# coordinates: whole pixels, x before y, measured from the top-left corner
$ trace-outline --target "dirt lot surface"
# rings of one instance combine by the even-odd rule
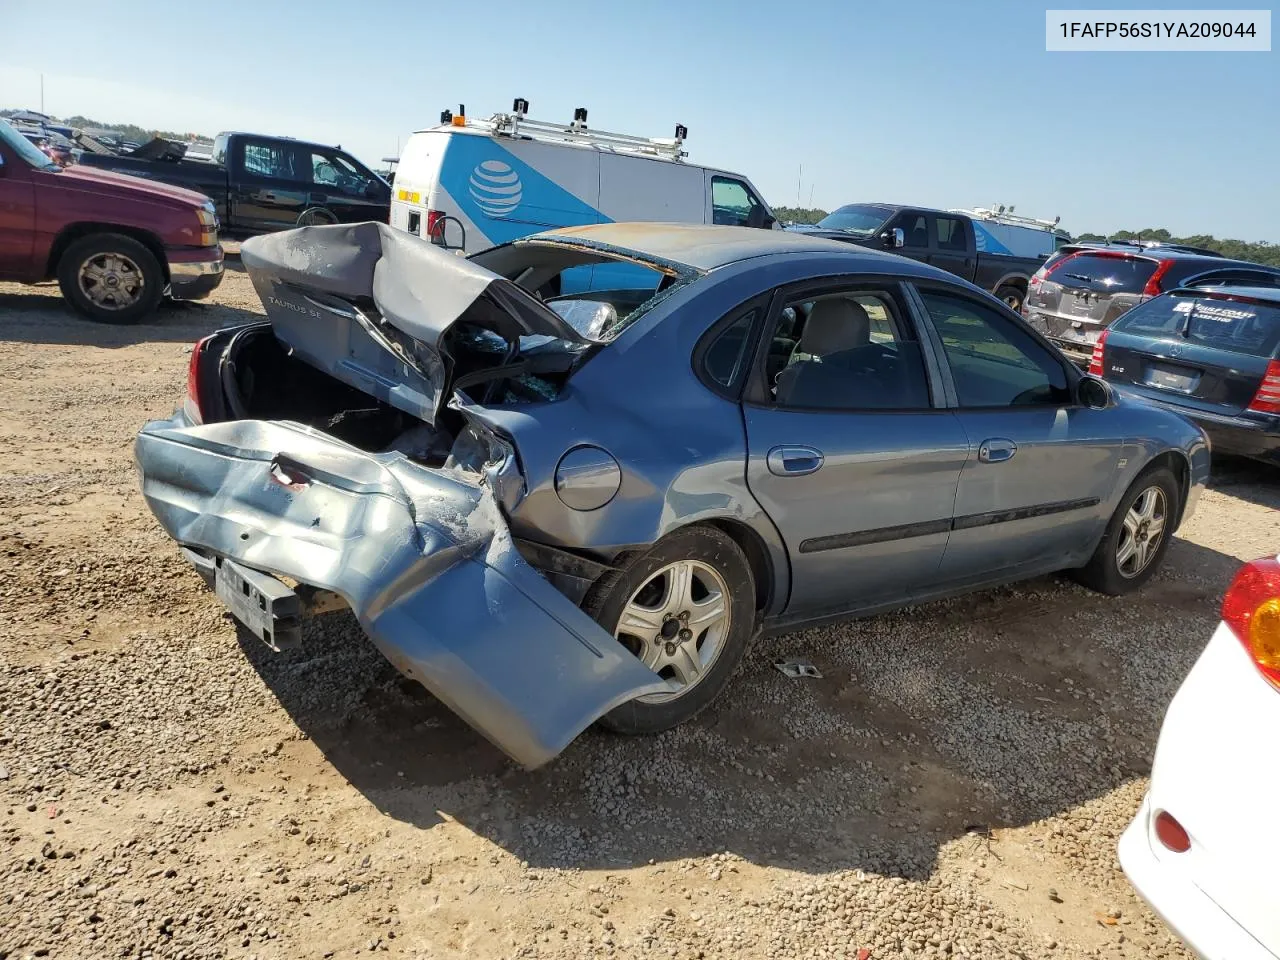
[[[1134,896],[1115,862],[1115,841],[1139,805],[1163,708],[1216,625],[1218,601],[1238,562],[1280,547],[1280,474],[1228,463],[1171,549],[1165,571],[1138,598],[1111,601],[1057,578],[760,643],[722,704],[682,730],[646,740],[589,732],[547,769],[523,773],[415,686],[402,681],[343,613],[312,623],[301,651],[282,656],[243,636],[148,514],[136,488],[130,442],[145,419],[168,415],[181,395],[191,340],[260,310],[244,274],[232,271],[210,304],[164,307],[152,324],[116,330],[73,319],[53,287],[0,289],[0,957],[496,957],[1184,957],[1184,950]],[[788,680],[771,665],[781,653],[811,657],[825,679]]]

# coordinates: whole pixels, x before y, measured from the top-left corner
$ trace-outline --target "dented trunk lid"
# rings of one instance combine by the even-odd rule
[[[179,413],[169,420],[148,423],[134,445],[145,502],[166,532],[183,547],[275,578],[283,577],[341,596],[375,645],[402,673],[419,683],[520,764],[535,768],[551,759],[600,716],[632,698],[666,690],[666,683],[524,560],[514,545],[495,494],[494,477],[422,466],[399,453],[367,453],[299,423],[245,420],[193,426]]]
[[[376,222],[306,227],[252,238],[243,243],[240,255],[278,338],[299,359],[345,383],[431,424],[452,390],[453,362],[444,339],[452,328],[463,323],[497,335],[510,346],[505,365],[515,362],[522,338],[553,338],[571,345],[591,342],[551,309],[512,282],[470,261],[449,253],[423,239]]]

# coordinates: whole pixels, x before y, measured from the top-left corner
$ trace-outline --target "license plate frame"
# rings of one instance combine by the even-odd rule
[[[240,624],[278,653],[301,646],[301,601],[294,591],[275,577],[243,566],[228,559],[220,558],[215,562],[214,585],[216,594]]]
[[[1144,378],[1147,385],[1152,387],[1184,393],[1190,393],[1194,388],[1198,379],[1195,373],[1158,364],[1147,365]]]

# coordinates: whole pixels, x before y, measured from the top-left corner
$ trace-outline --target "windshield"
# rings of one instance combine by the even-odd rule
[[[1131,310],[1117,322],[1116,329],[1126,333],[1185,339],[1206,346],[1254,356],[1271,357],[1280,343],[1280,306],[1221,296],[1197,296],[1181,294],[1173,294],[1151,300]]]
[[[891,209],[873,205],[856,204],[840,207],[816,224],[821,229],[836,230],[860,236],[869,237],[876,233],[888,219],[892,213]]]
[[[0,139],[22,159],[34,167],[52,172],[58,172],[61,168],[38,148],[11,126],[8,122],[0,120]]]

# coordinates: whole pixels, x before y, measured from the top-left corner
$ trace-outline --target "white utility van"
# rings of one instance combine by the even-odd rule
[[[402,150],[395,176],[390,225],[470,254],[543,230],[594,223],[637,221],[704,223],[779,228],[771,211],[746,176],[686,163],[683,145],[688,130],[677,125],[674,138],[656,139],[592,130],[586,126],[586,109],[577,108],[572,124],[558,124],[527,120],[528,102],[517,98],[512,112],[481,120],[468,120],[462,107],[456,115],[443,111],[439,126],[413,133]],[[589,283],[598,290],[602,278]]]
[[[1059,218],[1052,220],[1037,219],[1014,214],[1011,206],[997,205],[992,208],[954,209],[949,212],[966,214],[973,222],[977,250],[981,252],[1008,255],[1027,258],[1043,258],[1053,253],[1058,247],[1071,242],[1070,234],[1058,228]]]

